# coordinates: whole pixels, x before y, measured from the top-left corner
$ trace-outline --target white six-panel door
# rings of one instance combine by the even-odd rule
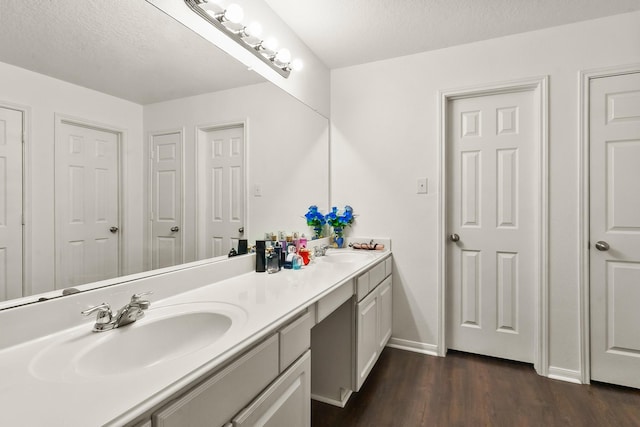
[[[449,236],[446,277],[447,295],[447,348],[521,361],[534,362],[534,352],[537,249],[536,228],[537,218],[536,209],[537,179],[536,118],[533,91],[525,91],[455,99],[448,102],[447,145],[447,232]]]
[[[204,223],[203,230],[198,232],[204,236],[202,244],[199,250],[200,257],[212,257],[226,255],[232,247],[237,247],[238,239],[242,238],[245,214],[244,131],[244,127],[239,126],[227,128],[200,131],[200,147],[204,147],[204,156],[202,169],[205,175],[200,179],[201,185],[199,200],[204,200],[204,209],[200,209],[201,223]]]
[[[56,280],[56,289],[115,277],[119,276],[119,174],[118,170],[119,156],[119,134],[63,120],[56,120],[55,162]]]
[[[6,108],[0,108],[0,301],[16,298],[23,297],[22,270],[23,263],[22,256],[22,241],[23,237],[22,230],[22,167],[23,163],[22,154],[23,120],[22,112]]]
[[[592,79],[590,86],[590,275],[591,379],[640,388],[640,73]]]
[[[152,207],[151,211],[152,265],[153,269],[176,265],[183,262],[182,197],[182,131],[151,134],[151,181]]]

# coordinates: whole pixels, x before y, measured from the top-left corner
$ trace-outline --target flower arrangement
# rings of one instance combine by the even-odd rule
[[[312,227],[314,231],[314,239],[322,238],[322,233],[324,226],[327,222],[324,215],[320,212],[318,210],[317,206],[313,205],[309,207],[309,210],[305,216],[308,226]]]
[[[332,210],[325,217],[327,222],[333,229],[334,237],[334,241],[337,247],[343,247],[344,243],[344,239],[343,236],[345,227],[350,226],[354,222],[354,218],[352,206],[346,205],[341,215],[336,207],[332,207]]]

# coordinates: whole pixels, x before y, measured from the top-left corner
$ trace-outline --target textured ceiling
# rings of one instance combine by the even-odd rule
[[[640,9],[640,0],[266,0],[273,10],[283,19],[329,68],[337,68],[405,55],[518,33],[628,12]]]
[[[145,104],[266,81],[211,44],[143,0],[0,0],[0,61],[11,64],[106,93],[141,104]]]
[[[0,0],[0,62],[12,64],[138,103],[145,104],[262,82],[263,78],[251,71],[143,0]],[[292,0],[265,0],[322,60],[331,69],[409,54],[640,9],[640,0]],[[228,5],[234,0],[216,0]]]

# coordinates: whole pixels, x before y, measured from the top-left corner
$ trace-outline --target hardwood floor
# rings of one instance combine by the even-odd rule
[[[369,427],[396,426],[519,426],[640,426],[640,390],[603,384],[579,385],[538,376],[531,365],[457,352],[450,351],[446,358],[433,357],[396,349],[386,348],[361,391],[353,394],[346,407],[342,409],[314,401],[312,405],[312,427],[363,426]]]

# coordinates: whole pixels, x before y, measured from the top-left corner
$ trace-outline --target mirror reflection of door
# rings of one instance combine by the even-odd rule
[[[179,131],[156,133],[151,135],[150,159],[151,163],[151,211],[150,215],[151,225],[151,256],[153,269],[167,267],[183,263],[182,197],[182,150],[183,132]]]
[[[199,229],[198,233],[199,241],[198,254],[200,258],[206,258],[227,255],[231,248],[237,248],[238,241],[243,235],[245,216],[245,176],[244,167],[245,151],[244,124],[234,126],[200,128],[198,134],[198,176],[199,186],[198,197]]]
[[[22,151],[23,119],[22,112],[7,108],[0,108],[0,272],[0,301],[23,296],[22,275],[22,268],[23,264],[22,255],[23,250],[22,245],[23,234],[22,225],[22,197],[23,193],[22,184]]]
[[[56,288],[60,288],[117,277],[120,269],[119,242],[121,231],[119,227],[119,176],[120,134],[107,129],[103,129],[79,122],[56,118],[55,155],[56,269]]]

